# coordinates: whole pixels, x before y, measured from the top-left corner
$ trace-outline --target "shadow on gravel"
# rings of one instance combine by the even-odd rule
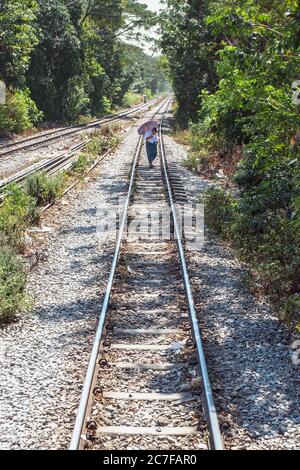
[[[222,416],[228,413],[233,417],[235,424],[227,432],[229,438],[236,425],[241,428],[254,440],[261,438],[265,440],[282,436],[286,432],[290,433],[290,426],[300,425],[299,407],[300,403],[299,386],[299,369],[292,364],[289,346],[291,341],[287,330],[280,325],[276,317],[268,305],[261,303],[242,286],[240,280],[241,269],[236,268],[230,254],[225,252],[224,248],[211,241],[206,244],[206,248],[198,265],[197,279],[200,283],[198,294],[198,302],[199,320],[203,330],[204,342],[211,379],[215,394],[217,407]]]

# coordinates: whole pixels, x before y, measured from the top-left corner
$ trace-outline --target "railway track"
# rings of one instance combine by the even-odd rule
[[[38,146],[42,147],[49,143],[64,137],[68,137],[77,133],[106,124],[125,118],[154,104],[158,101],[158,97],[145,104],[139,105],[133,108],[126,109],[118,113],[96,120],[90,122],[86,124],[76,125],[39,133],[33,136],[18,140],[18,141],[0,145],[0,158],[16,152],[27,150]]]
[[[110,274],[102,306],[95,338],[71,441],[70,449],[123,450],[149,449],[176,450],[224,449],[222,441],[199,330],[179,228],[163,143],[163,118],[169,106],[169,100],[164,106],[161,119],[160,164],[149,170],[144,153],[143,139],[139,139],[133,161],[127,198],[121,220]],[[141,224],[138,239],[130,236],[130,227],[137,223],[136,214],[148,214],[156,210],[170,213],[174,237],[164,237],[164,222],[157,237],[150,236],[152,218],[147,227]],[[127,217],[130,222],[127,229]]]
[[[21,183],[25,181],[28,176],[40,171],[44,171],[50,175],[52,175],[61,171],[67,171],[72,165],[74,156],[81,150],[87,146],[90,141],[89,139],[85,141],[77,144],[67,151],[53,158],[47,159],[32,165],[4,179],[0,180],[0,203],[3,199],[7,188],[11,183]],[[105,124],[116,121],[149,107],[156,103],[159,99],[155,99],[148,103],[134,108],[127,113],[118,114],[107,120],[102,120],[101,123]],[[54,140],[52,136],[48,140],[46,135],[44,143]],[[34,147],[38,143],[33,143]],[[25,144],[30,146],[32,144]]]

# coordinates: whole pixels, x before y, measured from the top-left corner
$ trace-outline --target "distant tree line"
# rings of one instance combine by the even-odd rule
[[[137,26],[150,27],[156,20],[155,15],[148,10],[146,6],[134,0],[0,0],[0,79],[5,82],[9,90],[6,106],[0,106],[0,126],[2,130],[18,131],[31,126],[42,119],[49,121],[74,121],[81,115],[101,115],[115,106],[120,106],[127,91],[133,88],[142,94],[145,88],[153,94],[165,86],[159,64],[159,59],[147,56],[142,49],[124,44],[126,33],[132,36]]]

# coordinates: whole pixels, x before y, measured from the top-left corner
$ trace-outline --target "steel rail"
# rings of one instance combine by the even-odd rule
[[[111,269],[107,285],[97,328],[86,375],[83,387],[79,406],[76,418],[70,445],[69,450],[77,450],[80,444],[81,434],[84,425],[86,413],[97,362],[98,355],[106,319],[116,270],[119,257],[125,228],[127,221],[127,215],[133,188],[137,166],[141,151],[143,142],[143,137],[141,136],[138,141],[133,160],[130,181],[121,222],[119,229],[119,233],[115,248]],[[154,113],[153,117],[160,112],[163,106],[169,103],[170,99],[168,97],[162,104],[158,110]]]
[[[26,178],[32,174],[42,170],[49,170],[58,166],[62,163],[72,158],[76,153],[78,151],[84,148],[90,141],[90,140],[77,145],[60,155],[52,159],[48,159],[41,162],[37,164],[31,166],[27,169],[25,169],[15,174],[0,181],[0,192],[3,192],[7,186],[13,183],[20,183],[26,179]]]
[[[145,104],[139,105],[133,108],[129,108],[112,115],[109,115],[98,120],[91,121],[90,123],[71,126],[51,131],[46,133],[42,133],[14,142],[0,146],[0,157],[19,151],[40,145],[42,145],[55,140],[72,135],[78,132],[95,127],[101,124],[107,124],[123,118],[155,104],[160,98],[156,98]]]
[[[217,413],[214,402],[213,395],[208,372],[202,339],[197,319],[197,315],[195,307],[185,255],[178,224],[177,219],[176,207],[173,198],[171,186],[169,179],[163,137],[163,126],[167,110],[160,123],[160,151],[163,170],[163,174],[167,188],[169,201],[174,225],[174,231],[180,260],[183,278],[188,302],[190,317],[195,344],[196,346],[202,380],[202,386],[205,404],[204,410],[210,434],[209,439],[212,450],[224,450],[223,442],[218,420]]]
[[[107,151],[100,157],[89,167],[85,173],[85,176],[89,174],[94,168],[100,164],[103,159],[107,157],[113,150],[113,148],[111,148]],[[69,193],[75,186],[83,180],[80,179],[76,179],[70,186],[65,189],[62,195],[62,197]],[[42,208],[41,211],[44,212],[51,208],[55,203],[56,202],[52,202]]]
[[[45,160],[37,164],[32,166],[27,170],[26,169],[21,171],[16,174],[2,180],[0,180],[0,203],[4,198],[3,192],[8,185],[14,183],[21,183],[29,176],[39,171],[45,170],[48,174],[53,174],[57,172],[61,169],[67,169],[72,165],[68,163],[70,159],[75,155],[77,151],[83,149],[90,141],[90,139],[77,145],[60,155],[51,159]],[[150,102],[132,110],[128,114],[125,113],[121,115],[114,116],[113,120],[118,120],[125,116],[133,113],[146,107],[152,106],[159,99],[155,99]],[[110,121],[106,123],[113,122]]]

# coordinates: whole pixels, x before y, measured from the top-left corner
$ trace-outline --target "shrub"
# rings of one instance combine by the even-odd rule
[[[79,115],[78,119],[77,120],[78,124],[86,124],[90,123],[93,119],[93,117],[92,116],[88,114],[89,115]]]
[[[64,185],[64,176],[61,174],[54,176],[50,177],[49,178],[45,172],[38,172],[28,177],[26,181],[26,190],[28,195],[35,199],[37,206],[43,206],[53,202],[61,196],[63,191]]]
[[[241,258],[251,265],[254,275],[255,283],[264,294],[268,296],[280,313],[280,317],[292,326],[300,325],[299,303],[300,281],[300,232],[298,226],[292,222],[289,209],[275,209],[271,196],[268,200],[257,191],[253,194],[248,192],[237,198],[219,187],[211,187],[206,192],[204,197],[205,211],[205,220],[210,229],[232,244]],[[262,198],[266,203],[264,207],[262,203]]]
[[[80,154],[78,158],[73,162],[71,169],[71,173],[79,174],[80,175],[84,175],[84,174],[86,171],[89,164],[89,160],[86,154]]]
[[[147,97],[147,99],[150,99],[148,100],[152,99],[153,95],[151,89],[149,88],[145,88],[143,91],[143,95]]]
[[[179,132],[180,138],[185,140],[189,145],[189,152],[187,157],[184,162],[184,164],[190,171],[201,171],[206,167],[209,160],[214,151],[220,151],[223,146],[223,141],[220,139],[217,140],[216,136],[210,132],[207,122],[203,122],[194,124],[190,124],[189,129],[184,131]]]
[[[29,224],[36,223],[39,221],[39,214],[34,199],[29,195],[20,187],[14,184],[7,191],[6,196],[0,209],[0,234],[4,237],[8,244],[17,249],[22,249],[24,241],[24,237],[26,229]]]
[[[26,89],[24,90],[12,91],[8,93],[7,102],[5,105],[0,105],[0,131],[5,132],[21,132],[32,127],[42,119],[43,115],[37,108],[34,102],[30,97],[30,92]]]
[[[232,234],[232,230],[236,219],[237,211],[237,204],[234,198],[230,193],[223,189],[213,186],[206,190],[203,200],[205,207],[205,222],[212,231],[220,235],[224,238],[228,238]]]
[[[143,95],[137,93],[131,92],[133,91],[128,91],[125,95],[123,99],[123,103],[122,103],[124,107],[131,107],[137,105],[143,101]]]
[[[190,146],[191,136],[191,130],[189,129],[181,129],[177,128],[173,134],[174,139],[179,143],[186,146]]]
[[[86,152],[91,159],[105,152],[111,148],[114,148],[120,143],[120,138],[117,132],[121,129],[116,125],[112,126],[107,126],[105,130],[105,135],[98,135],[93,138],[86,148]]]
[[[117,133],[120,128],[117,124],[111,126],[107,126],[101,133],[93,137],[85,149],[85,152],[80,154],[78,158],[73,162],[71,169],[71,173],[79,174],[80,175],[84,175],[88,167],[97,157],[105,152],[111,148],[116,148],[120,142],[120,138]],[[105,132],[105,135],[102,133]]]
[[[67,91],[67,97],[64,102],[63,109],[64,115],[64,119],[69,122],[73,122],[78,120],[79,116],[83,114],[89,113],[89,109],[90,101],[85,89],[84,85],[80,78],[76,77],[69,80]]]
[[[15,315],[26,308],[27,304],[26,293],[25,295],[26,277],[25,266],[21,259],[8,247],[5,246],[0,248],[0,322],[7,322],[15,317]]]

